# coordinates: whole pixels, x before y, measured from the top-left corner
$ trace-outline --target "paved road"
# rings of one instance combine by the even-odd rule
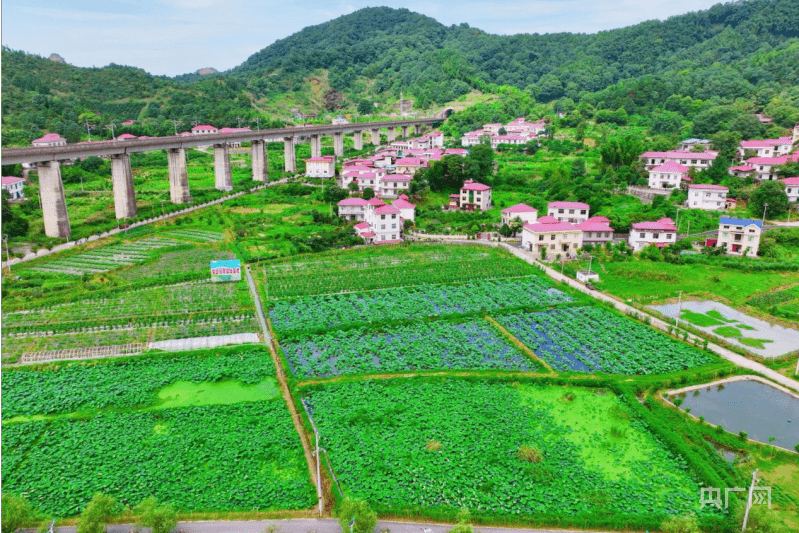
[[[336,519],[288,519],[282,520],[223,521],[180,522],[175,531],[183,533],[265,533],[272,525],[275,533],[341,533],[341,529]],[[454,526],[446,524],[434,524],[410,522],[378,521],[377,531],[388,530],[392,533],[444,533]],[[475,530],[491,533],[567,533],[571,530],[533,529],[516,529],[476,526]],[[129,533],[134,530],[131,524],[107,526],[107,533]],[[75,533],[76,527],[58,527],[53,530],[57,533]],[[581,531],[581,533],[602,533],[595,531]]]

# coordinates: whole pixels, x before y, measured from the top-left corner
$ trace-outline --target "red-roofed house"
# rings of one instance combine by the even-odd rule
[[[548,216],[552,216],[562,222],[567,222],[577,224],[584,222],[589,218],[589,213],[590,205],[579,202],[564,202],[558,201],[548,203]]]
[[[733,167],[728,167],[728,174],[738,177],[743,178],[753,176],[756,170],[754,166],[746,164],[747,165],[740,165]]]
[[[492,187],[470,180],[466,180],[460,191],[459,205],[461,210],[473,211],[477,210],[484,211],[488,210],[492,206],[491,197]]]
[[[669,219],[661,219],[656,222],[647,222],[633,223],[629,236],[628,241],[629,246],[635,251],[639,251],[652,244],[662,247],[676,242],[677,229]]]
[[[536,223],[538,213],[536,209],[522,203],[520,203],[513,206],[506,208],[501,211],[501,224],[506,225],[510,225],[511,221],[517,218],[521,219],[523,223],[529,223],[531,224]]]
[[[481,139],[485,136],[491,137],[491,133],[481,129],[470,132],[465,133],[461,138],[462,146],[473,146],[481,143]]]
[[[784,178],[779,180],[786,184],[786,193],[790,202],[799,202],[799,177],[792,177],[788,178]]]
[[[11,176],[2,176],[2,190],[8,191],[11,199],[17,199],[24,198],[23,189],[25,183],[25,179]]]
[[[608,224],[610,223],[610,219],[606,217],[602,216],[593,216],[588,219],[587,222],[594,222]]]
[[[135,124],[135,120],[126,120],[121,123],[122,126],[130,126]]]
[[[381,178],[378,185],[381,197],[392,198],[398,197],[401,194],[409,192],[410,183],[413,177],[401,174],[388,174]]]
[[[723,210],[726,206],[726,197],[729,191],[728,188],[720,185],[706,184],[692,184],[688,186],[688,195],[686,203],[690,208],[709,210]]]
[[[614,230],[605,222],[594,221],[589,220],[575,226],[583,232],[582,239],[582,246],[589,245],[600,246],[613,240]]]
[[[746,160],[747,164],[755,167],[756,177],[759,181],[773,180],[778,179],[778,173],[773,168],[774,166],[783,165],[789,162],[795,162],[799,161],[799,152],[794,154],[775,157],[754,157]]]
[[[204,134],[216,134],[219,130],[215,127],[211,125],[203,124],[205,125],[198,125],[193,127],[191,131],[193,135]]]
[[[464,157],[468,154],[468,150],[460,148],[448,148],[444,150],[444,155],[458,155]]]
[[[396,160],[395,165],[395,172],[401,174],[414,175],[418,169],[427,166],[423,160],[417,157],[405,157]]]
[[[545,216],[538,218],[537,223],[544,224],[557,223],[562,222],[553,216],[545,215]]]
[[[335,156],[321,156],[319,157],[313,157],[305,160],[306,168],[306,177],[313,178],[331,178],[335,176]]]
[[[363,232],[356,228],[356,231],[364,238],[367,243],[382,244],[388,244],[401,242],[404,222],[401,216],[401,210],[397,207],[380,202],[383,205],[377,205],[370,200],[365,211],[365,223],[369,226],[367,230]]]
[[[687,175],[690,168],[675,162],[671,161],[652,168],[649,172],[648,184],[650,188],[659,189],[668,189],[679,188],[681,182]]]
[[[444,144],[444,136],[442,132],[432,132],[426,135],[430,140],[431,147],[443,148]]]
[[[400,210],[400,214],[403,220],[408,220],[415,221],[415,204],[410,203],[408,198],[405,194],[401,194],[398,199],[392,202],[392,205]]]
[[[63,146],[67,144],[67,140],[56,133],[46,133],[43,137],[36,139],[32,141],[32,145],[35,147]]]
[[[650,170],[655,167],[670,162],[674,162],[701,170],[709,167],[718,155],[718,151],[707,151],[698,153],[686,151],[673,150],[665,152],[656,152],[652,151],[643,153],[639,158],[644,160],[646,170]]]
[[[124,141],[136,139],[137,137],[134,135],[127,133],[125,133],[118,136],[117,136],[116,140],[120,141]]]
[[[552,257],[558,254],[567,255],[574,254],[583,244],[583,232],[572,224],[565,222],[544,224],[540,223],[530,224],[524,224],[522,232],[522,249]]]
[[[363,221],[365,218],[365,212],[368,202],[362,198],[358,197],[354,197],[348,198],[338,202],[338,215],[344,217],[348,220],[354,220]]]

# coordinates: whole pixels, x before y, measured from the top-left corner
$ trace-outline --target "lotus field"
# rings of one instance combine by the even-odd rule
[[[483,279],[459,284],[431,285],[379,290],[369,292],[303,297],[293,300],[277,302],[269,315],[276,331],[280,333],[321,330],[361,324],[480,312],[506,308],[547,306],[571,301],[570,297],[555,288],[547,281],[537,276],[529,276],[521,278],[499,279]]]
[[[345,252],[331,252],[308,257],[293,258],[284,262],[276,262],[254,272],[264,289],[264,296],[268,299],[273,299],[350,291],[360,291],[394,287],[460,282],[486,278],[522,277],[536,271],[524,262],[510,259],[511,255],[503,250],[474,246],[451,247],[427,244],[414,244],[414,247],[402,247],[382,250],[378,253],[372,250],[353,250]]]
[[[57,369],[4,371],[3,392],[2,484],[5,490],[25,495],[35,507],[51,516],[62,517],[77,514],[97,491],[117,497],[124,504],[134,504],[151,495],[174,504],[181,511],[304,509],[315,503],[315,491],[311,485],[299,438],[278,388],[271,359],[266,349],[236,349],[203,356],[186,355],[152,359],[140,358],[102,364],[71,364]],[[7,417],[38,415],[41,420]]]
[[[356,329],[294,339],[283,345],[292,373],[302,378],[335,376],[345,374],[358,374],[423,370],[468,370],[495,369],[525,371],[534,371],[538,369],[537,363],[506,340],[484,320],[478,319],[460,323],[451,323],[444,321],[424,322],[390,328],[383,331]]]
[[[653,437],[626,404],[609,391],[468,380],[453,378],[432,380],[361,381],[313,387],[305,393],[333,467],[348,496],[366,499],[383,513],[411,508],[456,510],[465,506],[475,514],[547,516],[551,521],[567,518],[578,523],[582,517],[608,516],[618,520],[630,516],[637,520],[653,517],[656,522],[665,515],[696,512],[699,486],[683,462]]]
[[[673,372],[710,363],[713,359],[694,348],[674,340],[641,324],[597,307],[580,306],[562,308],[541,312],[531,312],[495,317],[498,322],[555,369],[560,371],[594,372],[635,375]]]

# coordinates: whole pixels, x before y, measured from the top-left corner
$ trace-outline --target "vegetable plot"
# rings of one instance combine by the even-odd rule
[[[316,501],[314,488],[310,481],[301,445],[284,402],[279,398],[271,401],[174,409],[154,412],[109,414],[85,420],[60,420],[49,423],[43,435],[30,449],[22,462],[15,452],[10,460],[3,454],[2,489],[25,495],[34,506],[49,516],[65,517],[78,514],[96,491],[115,496],[123,505],[134,505],[145,497],[154,496],[160,501],[170,501],[180,511],[305,509]],[[16,425],[3,425],[3,441],[7,430]]]
[[[498,322],[555,369],[561,371],[596,372],[633,375],[667,373],[711,363],[713,359],[696,349],[674,340],[641,324],[599,308],[582,306],[494,317]]]
[[[459,285],[421,285],[414,287],[381,290],[358,294],[354,293],[320,296],[305,297],[290,301],[278,301],[270,312],[270,317],[276,331],[280,333],[301,332],[330,329],[350,325],[422,318],[432,316],[443,316],[526,306],[543,306],[572,301],[570,297],[553,287],[548,281],[536,276],[529,276],[525,278],[476,280]]]
[[[307,391],[306,396],[333,467],[348,496],[366,499],[381,512],[446,508],[455,511],[464,506],[476,514],[507,515],[531,515],[553,521],[569,520],[573,523],[600,516],[659,524],[665,515],[696,512],[699,487],[682,460],[663,447],[632,414],[629,408],[613,394],[598,395],[591,389],[450,379],[434,380],[368,381],[332,384]]]
[[[302,378],[385,372],[402,372],[418,370],[462,370],[493,369],[531,371],[539,369],[535,362],[509,343],[483,320],[473,320],[462,323],[452,323],[444,321],[426,322],[392,328],[382,332],[371,332],[364,330],[335,331],[328,334],[303,337],[284,344],[283,350],[295,375]]]

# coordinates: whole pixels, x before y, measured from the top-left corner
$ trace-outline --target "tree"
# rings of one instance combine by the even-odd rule
[[[577,158],[572,162],[570,174],[572,178],[580,178],[586,175],[586,168],[585,161],[581,158]]]
[[[499,232],[502,236],[506,237],[510,237],[513,233],[509,226],[507,224],[503,224],[500,229]]]
[[[493,175],[494,152],[489,145],[484,145],[480,144],[472,147],[466,159],[476,165],[477,175],[478,179]]]
[[[511,231],[514,236],[523,229],[524,223],[521,218],[517,216],[512,219],[509,226]]]
[[[16,496],[11,493],[4,493],[2,496],[2,533],[13,533],[18,529],[27,525],[36,519],[35,514],[28,501],[23,497]]]
[[[344,95],[341,93],[331,88],[323,97],[325,107],[328,111],[332,111],[340,109],[344,106]]]
[[[148,527],[152,529],[152,533],[170,533],[177,525],[177,515],[175,509],[171,504],[167,503],[158,504],[157,500],[153,497],[149,497],[141,502],[133,511],[140,516],[138,524],[144,527]]]
[[[19,214],[15,214],[12,210],[9,201],[10,196],[7,190],[2,190],[2,210],[1,217],[3,234],[8,236],[11,239],[17,237],[23,237],[28,233],[29,227],[29,223],[27,219]]]
[[[362,196],[364,200],[369,200],[375,197],[375,193],[373,189],[369,187],[368,187],[364,189],[363,194]]]
[[[373,533],[377,522],[376,515],[370,508],[366,501],[346,498],[339,506],[336,512],[343,533],[350,533],[350,522],[354,520],[352,528],[352,533]]]
[[[373,109],[372,103],[365,99],[361,99],[358,104],[357,108],[359,115],[367,115],[371,113]]]
[[[718,157],[722,157],[726,159],[731,160],[735,158],[737,154],[738,148],[742,139],[741,134],[737,132],[723,131],[719,131],[712,136],[713,149],[719,152]]]
[[[348,191],[344,189],[340,188],[335,185],[328,185],[323,188],[322,198],[325,203],[336,203],[348,197],[349,195]]]
[[[582,141],[585,137],[587,129],[587,123],[584,121],[580,121],[576,128],[575,133],[575,140]]]
[[[787,188],[783,182],[776,180],[774,181],[766,181],[759,185],[751,195],[748,207],[751,214],[757,217],[762,217],[764,209],[764,204],[768,204],[767,216],[778,216],[788,211],[789,205],[788,197],[785,190]]]
[[[114,498],[100,493],[96,493],[90,502],[78,518],[77,533],[103,533],[106,524],[111,518],[116,502]]]
[[[354,192],[358,191],[358,185],[357,183],[353,181],[348,184],[348,188],[350,192]]]

